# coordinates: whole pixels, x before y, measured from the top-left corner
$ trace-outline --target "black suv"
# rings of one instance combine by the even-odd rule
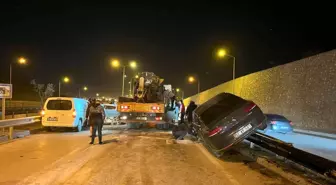
[[[228,150],[233,145],[240,142],[251,134],[257,129],[266,129],[266,117],[258,106],[254,102],[246,100],[229,93],[221,93],[212,98],[198,107],[193,114],[194,121],[193,125],[197,128],[197,134],[207,147],[209,149],[216,155],[220,155],[224,151]]]

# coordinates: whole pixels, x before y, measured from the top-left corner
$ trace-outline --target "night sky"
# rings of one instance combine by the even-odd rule
[[[328,3],[308,5],[290,3],[277,4],[273,2],[267,3],[234,3],[221,1],[201,4],[193,3],[186,3],[154,5],[149,3],[136,4],[90,3],[48,3],[44,1],[31,3],[24,0],[24,3],[0,4],[0,82],[7,83],[9,79],[9,63],[16,61],[18,57],[23,56],[27,58],[29,63],[26,67],[13,64],[14,99],[21,99],[31,100],[37,98],[29,84],[30,80],[35,79],[41,83],[57,83],[62,76],[66,75],[71,78],[71,83],[63,86],[63,91],[71,95],[76,95],[80,86],[87,85],[89,89],[86,95],[93,95],[99,93],[104,96],[118,96],[121,91],[121,72],[110,67],[109,62],[111,58],[117,58],[124,62],[135,59],[139,64],[139,71],[152,71],[165,79],[166,83],[184,89],[187,95],[196,94],[197,86],[188,84],[186,78],[190,74],[198,74],[200,78],[202,91],[232,79],[232,61],[229,57],[219,62],[213,58],[213,51],[219,47],[225,47],[231,55],[236,56],[237,68],[236,76],[241,76],[335,48],[336,38],[335,13]],[[134,75],[135,71],[127,70],[128,75]],[[126,84],[126,92],[130,88]]]

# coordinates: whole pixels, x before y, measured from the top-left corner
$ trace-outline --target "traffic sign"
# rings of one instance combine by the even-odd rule
[[[12,98],[12,84],[0,84],[0,96],[1,100],[3,98],[10,98],[8,99]]]

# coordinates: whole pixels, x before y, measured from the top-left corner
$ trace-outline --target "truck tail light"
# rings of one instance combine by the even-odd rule
[[[45,111],[46,110],[42,109],[41,114],[42,117],[45,116]]]
[[[155,117],[155,120],[158,121],[162,120],[162,117]]]
[[[73,110],[72,115],[73,118],[76,118],[77,113],[75,112],[77,111]]]
[[[160,110],[160,107],[158,106],[152,106],[152,110]]]
[[[221,126],[217,127],[211,131],[209,132],[208,137],[211,137],[219,133],[224,129],[222,128],[224,127]]]
[[[247,112],[249,112],[256,107],[256,104],[252,102],[245,108],[245,112],[249,113]]]
[[[121,109],[126,109],[126,110],[130,108],[130,106],[125,105],[121,105]]]

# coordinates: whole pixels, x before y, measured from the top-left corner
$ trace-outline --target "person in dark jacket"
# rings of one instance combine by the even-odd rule
[[[89,115],[89,111],[91,106],[93,102],[92,103],[93,98],[89,98],[88,102],[89,100],[89,103],[86,111],[86,115]],[[92,126],[88,123],[88,119],[84,120],[86,121],[85,125],[87,126],[87,124],[90,128],[90,137],[92,137]]]
[[[181,101],[180,99],[180,114],[181,124],[185,123],[184,122],[185,112],[185,106],[182,99]]]
[[[189,125],[191,122],[192,124],[193,118],[193,112],[197,107],[197,106],[194,101],[190,101],[190,102],[187,108],[186,113]]]
[[[170,102],[170,109],[171,111],[175,111],[176,109],[176,96],[172,96]]]
[[[188,133],[188,129],[185,124],[181,124],[174,126],[172,130],[172,133],[175,139],[178,140],[184,140],[184,138],[187,134]]]
[[[92,103],[90,107],[88,108],[89,110],[87,113],[86,118],[89,118],[89,123],[91,127],[92,125],[92,133],[91,140],[90,144],[93,144],[96,136],[96,132],[98,131],[99,144],[103,144],[102,141],[102,134],[103,122],[105,118],[105,112],[103,106],[101,106],[99,102],[96,101],[96,99],[92,99]]]

